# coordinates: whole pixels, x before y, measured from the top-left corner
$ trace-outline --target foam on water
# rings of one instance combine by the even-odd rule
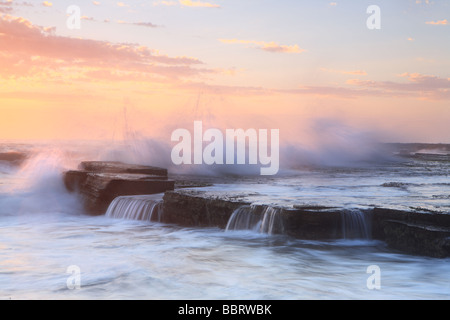
[[[0,247],[0,299],[228,299],[378,299],[382,298],[447,299],[450,291],[449,278],[448,259],[431,259],[391,253],[376,244],[345,246],[331,242],[309,241],[267,237],[250,237],[239,232],[225,233],[215,229],[186,229],[136,221],[84,216],[73,218],[67,216],[63,219],[40,223],[36,218],[30,221],[1,218]],[[379,265],[382,272],[382,290],[367,290],[366,283],[369,276],[366,272],[367,267],[374,264]],[[77,290],[69,290],[66,285],[68,279],[67,268],[72,265],[79,266],[81,273],[81,287]]]

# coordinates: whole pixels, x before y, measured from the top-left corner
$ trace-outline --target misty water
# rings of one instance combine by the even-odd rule
[[[99,155],[97,145],[77,143],[62,145],[48,142],[40,144],[4,142],[0,148],[1,152],[13,150],[26,151],[30,158],[19,167],[0,162],[0,299],[448,299],[450,295],[450,259],[439,259],[403,254],[390,249],[382,242],[372,240],[363,232],[355,238],[329,241],[308,241],[295,239],[282,235],[272,235],[268,228],[252,222],[247,230],[240,228],[186,228],[148,220],[131,220],[127,206],[139,206],[134,200],[125,199],[115,212],[96,217],[85,215],[78,196],[66,192],[61,177],[63,170],[75,167],[82,160],[125,160],[115,152]],[[201,189],[210,192],[241,192],[250,194],[255,204],[300,205],[333,205],[355,209],[347,218],[350,232],[365,226],[356,209],[377,206],[400,208],[417,208],[448,213],[450,208],[449,162],[418,162],[408,161],[354,168],[343,167],[301,168],[281,171],[279,176],[270,178],[229,176],[223,177],[203,177],[213,185]],[[368,288],[368,266],[379,266],[381,273],[381,288],[375,291]],[[80,287],[72,290],[69,284],[72,274],[67,272],[73,265],[80,269]],[[148,198],[140,208],[157,208]],[[268,222],[276,218],[276,212],[267,212]],[[149,212],[142,211],[142,216],[149,217]]]

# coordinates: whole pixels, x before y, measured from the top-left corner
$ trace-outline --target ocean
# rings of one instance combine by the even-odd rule
[[[1,141],[0,153],[14,151],[25,153],[28,158],[19,164],[0,160],[0,299],[252,299],[288,300],[311,299],[448,299],[450,295],[450,258],[440,259],[405,254],[397,251],[363,233],[358,237],[319,241],[302,240],[252,227],[247,229],[190,228],[114,215],[89,216],[85,213],[79,195],[67,192],[62,181],[62,172],[75,167],[83,160],[120,160],[152,165],[164,165],[159,158],[144,159],[141,148],[139,157],[132,157],[136,147],[120,143],[112,148],[103,142]],[[347,164],[312,166],[308,164],[283,169],[274,177],[248,176],[235,173],[211,174],[211,167],[202,173],[174,172],[169,165],[170,178],[207,182],[200,189],[209,192],[246,192],[254,203],[287,206],[337,206],[354,210],[379,206],[397,209],[418,209],[431,212],[450,213],[450,164],[447,146],[442,149],[416,145],[413,154],[400,149],[399,155],[363,165]],[[375,288],[371,285],[373,265],[379,272],[379,286]],[[364,227],[350,224],[349,229]]]

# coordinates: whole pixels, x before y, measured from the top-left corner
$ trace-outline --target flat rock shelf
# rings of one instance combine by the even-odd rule
[[[300,239],[311,240],[356,239],[368,239],[384,241],[389,247],[404,253],[441,258],[450,257],[450,214],[409,209],[402,210],[378,207],[359,208],[355,209],[316,205],[304,205],[280,206],[276,204],[254,203],[251,192],[246,193],[229,191],[224,192],[201,189],[202,183],[185,181],[178,182],[168,179],[167,169],[148,166],[133,165],[116,162],[84,162],[79,165],[79,169],[65,172],[64,180],[67,190],[80,193],[87,213],[93,215],[101,215],[106,213],[111,202],[118,196],[162,194],[162,210],[158,221],[188,227],[212,227],[230,230],[248,229],[270,234],[282,234]]]
[[[374,208],[351,210],[344,208],[295,206],[291,207],[279,207],[268,205],[251,205],[251,196],[238,193],[234,194],[229,192],[219,193],[197,190],[184,190],[167,191],[164,196],[162,222],[172,223],[189,227],[216,227],[225,229],[232,216],[239,208],[252,207],[245,213],[252,216],[245,221],[255,221],[248,226],[264,230],[271,230],[273,234],[284,234],[295,238],[309,240],[325,240],[346,238],[353,231],[351,238],[362,238],[385,241],[392,248],[405,253],[435,257],[439,258],[450,257],[450,215],[442,213],[435,213],[415,211],[405,211],[386,208]],[[268,208],[274,209],[269,212],[277,214],[271,217],[271,223],[276,224],[275,228],[264,229],[261,225],[267,217]],[[366,229],[355,233],[355,228]]]
[[[68,171],[64,173],[64,182],[67,189],[72,192],[77,192],[82,196],[82,200],[87,213],[94,215],[100,215],[105,214],[111,202],[118,196],[154,194],[160,193],[174,189],[174,181],[168,179],[166,169],[154,167],[133,165],[116,162],[94,162],[82,162],[79,166],[79,170]]]

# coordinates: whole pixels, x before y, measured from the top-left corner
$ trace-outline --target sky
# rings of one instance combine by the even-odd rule
[[[170,140],[170,132],[177,128],[193,129],[193,120],[201,120],[207,127],[280,129],[281,139],[302,144],[313,143],[317,131],[338,128],[361,134],[370,134],[385,142],[415,142],[450,143],[450,0],[338,0],[334,1],[278,0],[121,0],[69,0],[0,0],[0,139],[123,139],[128,133]],[[379,8],[379,14],[367,9],[374,5]],[[333,123],[323,130],[322,123]]]

